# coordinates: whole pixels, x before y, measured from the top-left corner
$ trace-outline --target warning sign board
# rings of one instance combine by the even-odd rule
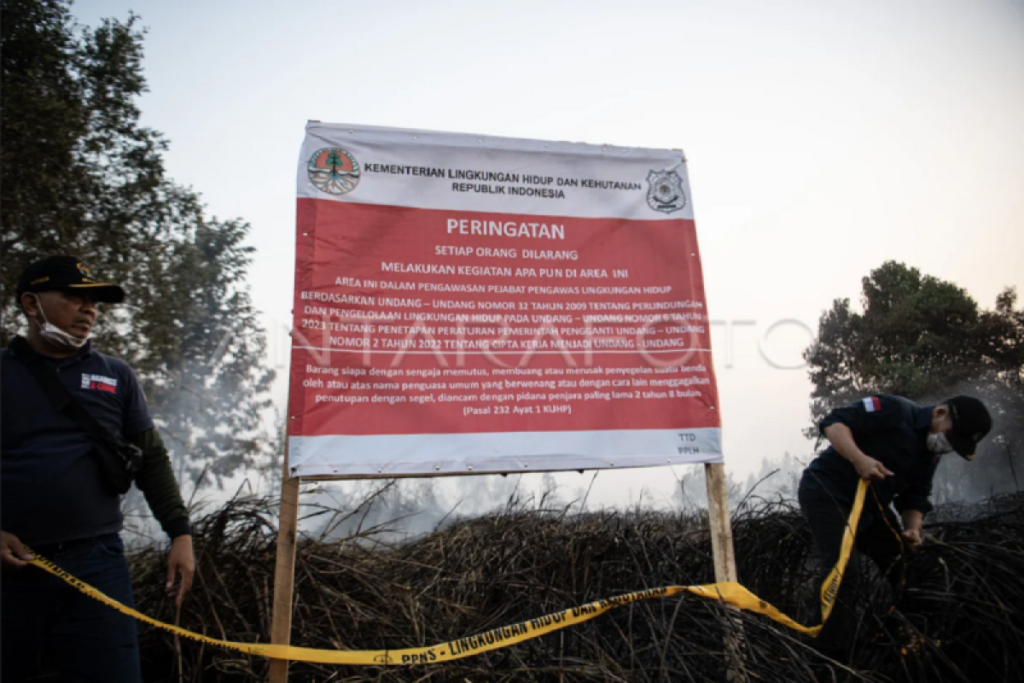
[[[328,124],[310,122],[298,164],[296,279],[290,397],[289,458],[291,476],[384,476],[637,467],[694,462],[721,462],[718,399],[710,353],[710,334],[689,181],[681,152]]]

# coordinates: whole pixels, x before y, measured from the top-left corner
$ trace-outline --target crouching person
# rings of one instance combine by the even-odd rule
[[[901,582],[904,552],[920,548],[923,517],[933,508],[930,501],[933,477],[943,454],[954,451],[968,460],[973,459],[977,445],[991,429],[991,417],[980,400],[961,395],[934,406],[922,407],[900,396],[870,396],[851,405],[833,410],[818,426],[830,444],[804,471],[798,490],[799,503],[810,528],[823,582],[839,559],[841,544],[860,479],[871,481],[857,530],[854,552],[843,575],[835,605],[816,641],[819,651],[839,661],[847,663],[856,637],[856,618],[853,606],[860,584],[856,551],[871,557],[896,592]],[[903,519],[897,519],[893,505]]]

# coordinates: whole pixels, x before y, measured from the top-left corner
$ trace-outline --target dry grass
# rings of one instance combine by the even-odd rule
[[[291,665],[291,681],[726,681],[723,637],[742,625],[746,671],[749,681],[849,680],[854,681],[1017,681],[1024,656],[1024,496],[1012,496],[958,509],[927,529],[936,538],[909,564],[910,588],[898,597],[895,611],[887,615],[891,597],[880,580],[866,602],[853,669],[831,668],[810,646],[810,641],[759,616],[732,614],[717,603],[690,596],[651,600],[623,607],[587,623],[512,647],[447,664],[401,668]],[[422,538],[390,546],[376,541],[378,530],[363,531],[342,540],[306,539],[300,542],[296,574],[293,644],[316,648],[379,649],[432,645],[644,587],[713,582],[706,516],[698,513],[618,512],[575,514],[510,507],[502,512],[475,519],[456,520]],[[269,642],[275,545],[276,502],[267,500],[236,500],[197,521],[195,538],[198,568],[195,586],[180,615],[181,626],[222,639]],[[804,623],[811,621],[814,574],[808,531],[799,513],[786,503],[755,501],[742,507],[733,520],[741,583]],[[183,641],[179,658],[171,635],[143,626],[141,636],[147,681],[244,681],[265,679],[268,661]],[[174,622],[175,609],[162,592],[163,552],[148,548],[131,557],[140,609],[162,620]],[[901,655],[901,643],[913,632],[920,635],[917,649]],[[318,510],[338,521],[338,511]]]

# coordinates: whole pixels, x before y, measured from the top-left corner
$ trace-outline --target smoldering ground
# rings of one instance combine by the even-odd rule
[[[483,680],[496,681],[725,681],[724,638],[740,634],[743,666],[750,680],[831,680],[831,672],[850,681],[946,681],[1013,680],[1024,660],[1024,495],[1012,494],[937,511],[939,522],[925,525],[931,541],[907,564],[908,587],[893,599],[886,584],[866,566],[871,588],[865,593],[853,663],[849,669],[830,665],[813,650],[811,641],[760,616],[734,613],[715,602],[693,597],[655,599],[622,607],[586,623],[524,643],[447,664],[386,668],[292,664],[291,681]],[[300,540],[296,568],[293,644],[322,649],[390,649],[438,644],[626,592],[668,585],[711,583],[713,574],[706,514],[699,511],[577,511],[537,499],[513,499],[503,509],[470,518],[449,517],[433,531],[403,541],[380,523],[351,524],[365,500],[341,513],[333,507],[304,506],[304,514],[345,523],[324,526]],[[150,615],[214,637],[240,641],[269,641],[276,534],[276,500],[236,499],[196,521],[197,576],[193,590],[178,616],[162,590],[163,554],[151,547],[131,555],[139,607]],[[816,569],[805,522],[790,502],[751,496],[733,516],[740,582],[802,623],[813,622]],[[176,639],[167,633],[142,625],[141,638],[147,681],[236,681],[265,679],[268,661]]]

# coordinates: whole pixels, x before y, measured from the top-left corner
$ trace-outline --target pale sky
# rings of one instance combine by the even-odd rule
[[[166,160],[170,177],[201,192],[212,215],[249,220],[257,253],[249,284],[271,334],[273,363],[285,372],[293,286],[295,170],[306,120],[686,150],[710,314],[720,324],[714,338],[727,469],[742,477],[787,451],[806,460],[813,446],[800,433],[807,426],[810,384],[799,356],[821,313],[836,297],[858,298],[862,276],[892,258],[964,287],[985,308],[1005,285],[1024,285],[1024,3],[997,0],[657,2],[329,2],[95,0],[78,2],[71,10],[84,25],[136,11],[148,29],[144,67],[151,91],[142,99],[143,123],[164,133],[172,144]],[[642,490],[670,497],[673,481],[661,467],[597,477],[592,502],[635,502]],[[580,486],[579,475],[563,475],[567,486]],[[284,404],[287,384],[280,382],[277,399]],[[729,349],[726,320],[734,331]]]

